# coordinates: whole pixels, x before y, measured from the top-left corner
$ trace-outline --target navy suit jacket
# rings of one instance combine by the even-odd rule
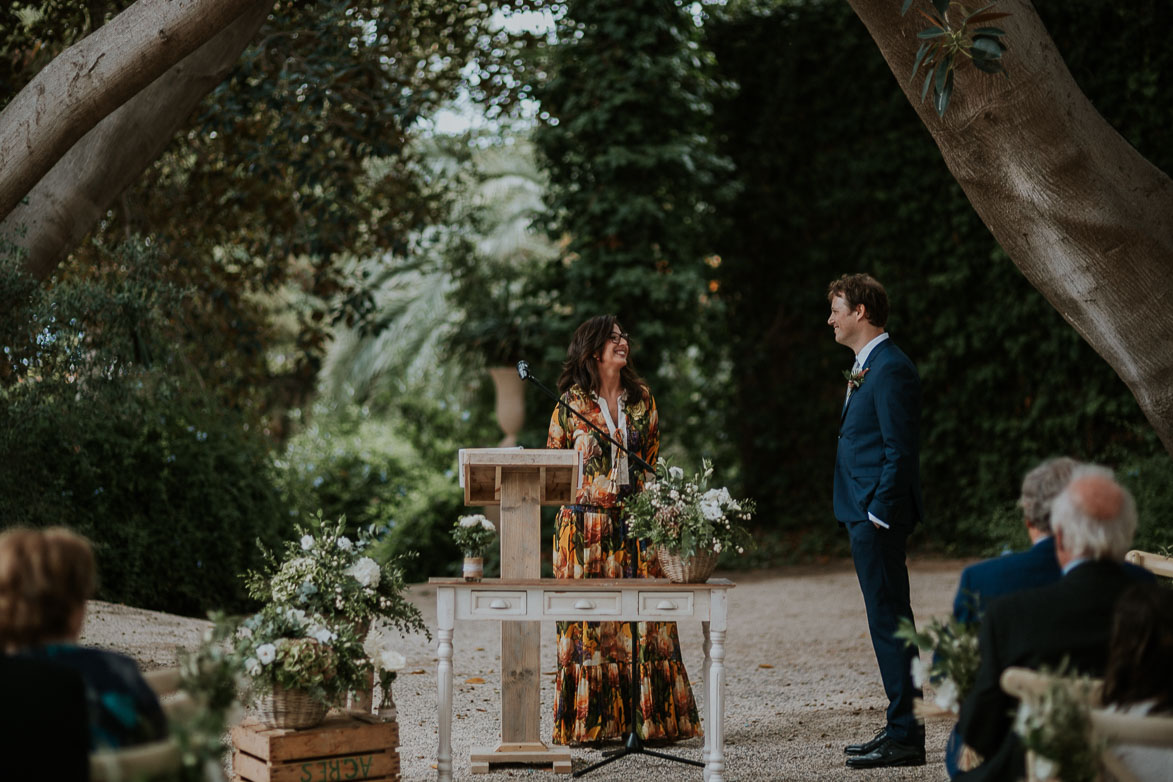
[[[1049,584],[1058,581],[1062,574],[1055,556],[1055,544],[1053,536],[1037,542],[1027,550],[983,561],[967,567],[962,572],[953,608],[954,617],[964,623],[978,623],[984,610],[995,597]]]
[[[924,516],[919,476],[919,441],[921,398],[919,376],[912,362],[889,338],[874,347],[862,369],[868,370],[860,387],[853,391],[842,411],[834,477],[834,514],[839,522],[867,520],[869,512],[892,527],[909,531]]]

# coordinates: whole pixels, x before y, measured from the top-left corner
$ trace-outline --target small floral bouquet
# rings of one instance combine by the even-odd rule
[[[422,631],[430,637],[418,609],[404,597],[406,586],[398,557],[381,563],[366,554],[372,540],[370,532],[360,532],[353,540],[345,534],[345,517],[334,523],[323,521],[319,511],[310,528],[297,527],[298,539],[286,543],[284,557],[280,560],[270,552],[264,551],[268,566],[265,573],[250,572],[245,579],[250,596],[261,601],[287,605],[329,618],[343,619],[358,627],[367,626],[375,616],[387,619],[403,632]]]
[[[393,647],[397,637],[386,623],[376,622],[371,628],[363,644],[364,651],[372,663],[377,673],[382,697],[382,706],[381,713],[388,708],[394,708],[391,689],[399,671],[406,665],[405,656]]]
[[[1014,727],[1028,752],[1028,762],[1032,764],[1034,778],[1041,780],[1057,779],[1066,782],[1094,782],[1098,779],[1099,759],[1102,749],[1102,742],[1089,741],[1090,729],[1089,705],[1098,684],[1090,678],[1065,675],[1066,666],[1062,664],[1053,681],[1042,695],[1034,698],[1024,698],[1020,701]]]
[[[326,705],[336,702],[349,691],[363,685],[371,665],[352,624],[348,622],[340,622],[287,605],[271,604],[241,622],[235,634],[235,654],[242,662],[256,694],[270,693],[277,688],[304,692]]]
[[[624,517],[627,523],[629,537],[643,539],[652,544],[684,557],[693,557],[699,552],[735,551],[740,555],[752,541],[742,523],[750,519],[754,509],[753,501],[733,499],[726,487],[707,488],[713,472],[712,464],[706,459],[702,464],[703,472],[687,479],[683,470],[662,461],[657,468],[655,478],[644,483],[644,489],[627,500],[624,506]]]
[[[980,662],[978,634],[979,625],[960,623],[950,616],[947,620],[933,619],[918,632],[912,621],[906,618],[901,619],[895,636],[922,651],[931,653],[933,661],[927,662],[918,656],[913,659],[911,672],[914,684],[919,688],[930,682],[934,685],[933,702],[940,708],[958,714],[961,702],[974,686]]]
[[[495,525],[482,514],[462,516],[454,525],[452,533],[453,540],[462,551],[468,556],[481,556],[492,542],[497,533]]]

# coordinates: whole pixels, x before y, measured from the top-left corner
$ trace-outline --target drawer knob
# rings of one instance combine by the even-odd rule
[[[656,607],[657,610],[676,610],[677,606],[674,602],[667,600],[660,600]]]
[[[578,600],[574,605],[575,610],[591,610],[596,608],[596,604],[592,601],[583,599],[585,600]]]
[[[509,601],[502,599],[498,598],[492,600],[489,605],[490,609],[508,609],[511,607],[511,603]]]

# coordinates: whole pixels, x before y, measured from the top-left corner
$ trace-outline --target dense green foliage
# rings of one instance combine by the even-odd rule
[[[239,415],[223,409],[170,349],[180,325],[166,319],[190,293],[158,280],[158,254],[135,244],[111,254],[107,261],[118,270],[102,280],[59,284],[50,291],[36,284],[7,257],[0,268],[0,301],[6,314],[0,339],[0,452],[5,456],[0,475],[0,524],[67,525],[95,540],[103,599],[183,613],[201,613],[211,607],[240,608],[245,596],[237,575],[260,563],[254,540],[276,542],[288,514],[276,485],[267,441]]]
[[[742,189],[720,248],[722,290],[734,314],[729,327],[735,379],[731,403],[747,493],[759,500],[759,517],[785,529],[832,525],[830,495],[836,424],[844,393],[841,371],[850,364],[850,352],[834,343],[827,320],[826,285],[842,272],[869,271],[886,284],[893,304],[888,330],[919,367],[924,393],[922,464],[927,520],[918,537],[923,545],[986,550],[1025,542],[1013,503],[1024,471],[1049,455],[1066,454],[1115,466],[1138,494],[1142,523],[1137,542],[1151,547],[1171,541],[1167,523],[1173,469],[1124,384],[1022,277],[973,212],[861,23],[844,3],[737,4],[705,28],[724,77],[736,81],[741,90],[717,106],[724,152],[734,159]],[[1088,0],[1039,9],[1077,80],[1100,111],[1155,165],[1173,172],[1173,117],[1156,90],[1173,79],[1173,57],[1159,32],[1169,11],[1157,0],[1120,9],[1113,4]]]
[[[721,442],[720,410],[703,398],[706,384],[720,379],[724,344],[713,336],[721,315],[720,300],[711,295],[718,206],[729,199],[733,187],[729,160],[716,151],[710,133],[713,126],[712,100],[722,90],[712,76],[712,59],[699,44],[699,28],[687,9],[673,0],[575,0],[568,2],[556,28],[558,43],[549,51],[548,80],[534,91],[542,103],[541,121],[533,136],[549,181],[548,201],[551,236],[565,242],[561,260],[550,267],[545,289],[555,293],[556,305],[546,312],[544,322],[556,345],[546,358],[562,359],[573,328],[591,315],[613,312],[633,336],[634,364],[649,377],[665,423],[668,448],[678,442],[695,460]],[[557,377],[552,361],[545,366],[546,377]]]

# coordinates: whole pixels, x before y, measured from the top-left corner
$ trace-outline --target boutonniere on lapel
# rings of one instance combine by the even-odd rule
[[[843,374],[847,382],[849,391],[854,391],[859,389],[863,384],[870,367],[857,371],[843,370]]]

